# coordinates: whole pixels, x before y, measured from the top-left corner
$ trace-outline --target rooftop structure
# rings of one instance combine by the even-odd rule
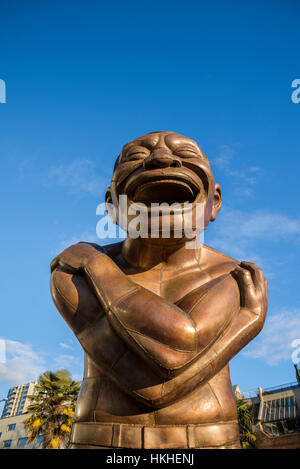
[[[1,418],[5,418],[24,414],[27,410],[29,404],[30,406],[30,401],[27,395],[32,395],[34,391],[34,387],[37,382],[31,382],[26,384],[15,386],[9,390],[7,396],[3,410]]]

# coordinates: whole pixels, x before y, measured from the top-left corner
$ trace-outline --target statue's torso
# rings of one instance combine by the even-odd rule
[[[76,422],[97,422],[105,424],[115,424],[156,427],[165,426],[204,425],[217,424],[221,427],[225,423],[236,422],[237,416],[235,400],[231,384],[228,365],[207,382],[186,395],[177,397],[176,401],[161,408],[153,409],[133,398],[110,380],[93,361],[89,355],[85,353],[85,377],[82,384],[81,394],[76,408]],[[181,270],[177,269],[156,267],[142,272],[127,272],[128,277],[138,284],[173,303],[179,302],[186,295],[200,286],[205,294],[205,285],[208,281],[232,270],[235,264],[232,260],[223,257],[207,264],[195,262]],[[151,393],[151,372],[146,370],[147,365],[140,360],[137,366],[145,368],[145,372],[150,377],[147,386]],[[153,389],[157,384],[157,380],[153,378]],[[224,439],[227,439],[225,429]]]
[[[120,423],[129,423],[145,425],[153,425],[200,424],[229,421],[236,419],[236,406],[229,375],[229,367],[226,366],[208,382],[174,403],[159,409],[152,409],[142,403],[138,402],[114,384],[104,375],[100,372],[91,359],[87,355],[86,360],[86,376],[83,381],[81,393],[81,398],[78,402],[76,416],[78,421],[96,421]]]

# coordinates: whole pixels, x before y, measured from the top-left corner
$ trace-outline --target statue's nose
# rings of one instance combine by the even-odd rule
[[[169,167],[181,167],[182,165],[180,158],[174,155],[170,152],[164,149],[156,149],[150,153],[150,155],[145,158],[143,163],[144,169],[166,168]]]

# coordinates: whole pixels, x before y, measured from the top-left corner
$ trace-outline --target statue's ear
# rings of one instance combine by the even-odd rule
[[[215,184],[215,188],[213,202],[212,212],[211,216],[210,221],[214,222],[216,218],[218,213],[221,208],[222,204],[222,193],[221,188],[219,184]]]
[[[111,192],[111,188],[109,186],[106,190],[105,195],[105,206],[106,210],[112,221],[115,225],[117,223],[116,216],[116,212],[115,208],[113,204]]]

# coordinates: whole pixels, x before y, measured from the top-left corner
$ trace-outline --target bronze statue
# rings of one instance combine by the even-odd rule
[[[230,379],[228,362],[259,333],[263,326],[267,309],[267,283],[261,270],[252,263],[237,261],[203,244],[193,249],[186,249],[186,237],[177,238],[171,228],[171,237],[128,238],[123,242],[102,247],[93,244],[81,243],[71,246],[56,257],[52,263],[51,289],[54,301],[62,316],[75,333],[85,352],[85,370],[71,436],[71,448],[240,448],[236,403]],[[215,219],[221,207],[221,188],[215,182],[208,160],[193,140],[172,132],[153,132],[137,139],[124,146],[116,162],[111,185],[106,194],[106,200],[117,208],[120,194],[127,194],[130,204],[140,202],[150,206],[151,202],[189,202],[194,207],[199,200],[204,206],[204,228]]]

